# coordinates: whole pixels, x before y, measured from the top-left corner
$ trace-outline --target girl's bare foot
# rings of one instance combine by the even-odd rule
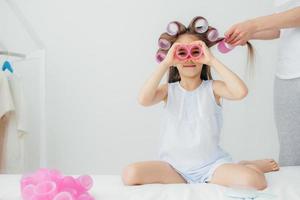
[[[260,160],[246,161],[242,161],[238,163],[245,165],[249,164],[254,165],[259,168],[262,172],[266,173],[274,171],[278,171],[279,170],[279,166],[277,162],[275,160],[271,159],[264,159]]]

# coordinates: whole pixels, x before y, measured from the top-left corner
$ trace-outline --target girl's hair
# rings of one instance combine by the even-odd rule
[[[200,19],[206,19],[200,16],[197,16],[193,18],[188,27],[186,27],[181,23],[176,21],[175,23],[176,23],[178,27],[178,31],[176,35],[171,35],[166,32],[160,35],[159,40],[164,39],[170,42],[171,46],[178,39],[180,35],[186,34],[190,34],[196,36],[198,39],[203,41],[207,46],[209,48],[215,45],[224,39],[224,37],[217,38],[215,41],[210,41],[207,36],[207,32],[215,28],[211,26],[208,26],[208,30],[206,32],[202,33],[198,33],[196,30],[196,22]],[[176,66],[171,66],[169,70],[168,77],[168,83],[176,82],[181,80],[179,72]],[[204,64],[201,71],[200,78],[203,80],[212,80],[212,74],[211,76],[210,66]],[[254,50],[251,44],[252,43],[247,42],[248,54],[248,59],[252,62],[254,55]],[[168,50],[162,49],[161,48],[157,51],[163,51],[168,52]]]

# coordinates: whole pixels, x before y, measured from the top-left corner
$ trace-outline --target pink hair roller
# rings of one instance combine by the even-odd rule
[[[57,194],[53,200],[73,200],[73,198],[71,194],[67,192],[59,192],[61,193]]]
[[[57,170],[41,169],[32,174],[22,176],[20,183],[21,187],[22,200],[27,200],[95,200],[88,192],[93,186],[93,181],[91,177],[87,175],[83,175],[76,178],[69,176],[64,176]]]
[[[218,50],[222,53],[227,53],[233,49],[235,48],[229,44],[225,42],[225,39],[224,39],[218,43]]]
[[[208,23],[206,19],[204,18],[200,18],[196,20],[194,25],[195,27],[195,31],[198,33],[205,33],[208,29]]]
[[[178,34],[179,30],[179,25],[175,22],[170,22],[167,26],[167,33],[172,36],[174,36]]]
[[[176,47],[175,54],[175,58],[182,61],[184,60],[191,59],[196,59],[200,58],[203,53],[200,45],[180,45]]]
[[[159,47],[164,50],[168,50],[171,46],[170,40],[169,42],[167,39],[161,38],[160,40],[159,38],[158,45]]]
[[[219,35],[218,31],[214,28],[211,28],[211,29],[207,31],[207,39],[211,42],[213,42],[217,40],[219,36]]]
[[[156,60],[158,63],[162,62],[165,58],[167,54],[165,53],[167,52],[162,51],[158,51],[156,54]]]

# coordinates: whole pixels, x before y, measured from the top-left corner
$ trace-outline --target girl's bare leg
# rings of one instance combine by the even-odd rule
[[[267,183],[263,172],[260,171],[255,165],[233,164],[224,164],[220,166],[215,170],[215,171],[210,182],[211,183],[217,184],[229,187],[246,188],[261,190],[265,189],[267,187]]]
[[[186,182],[181,176],[181,175],[176,172],[172,166],[165,162],[161,161],[148,161],[144,162],[140,162],[131,164],[126,167],[123,171],[122,178],[125,185],[139,185],[143,184],[160,183],[166,184],[171,183],[186,183]]]
[[[274,171],[278,171],[279,170],[279,166],[277,162],[275,160],[271,159],[265,159],[261,160],[245,161],[238,162],[241,164],[246,165],[253,165],[260,169],[261,172],[266,173]]]

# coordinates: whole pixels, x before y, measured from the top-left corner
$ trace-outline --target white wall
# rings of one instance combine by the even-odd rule
[[[150,160],[155,158],[158,146],[159,120],[162,105],[149,108],[144,108],[138,105],[136,100],[139,89],[156,65],[154,57],[157,47],[157,37],[164,31],[168,21],[178,20],[186,24],[196,15],[205,16],[213,26],[218,27],[222,34],[232,23],[272,12],[272,0],[263,1],[257,0],[242,2],[238,0],[219,1],[215,0],[207,1],[192,0],[188,1],[155,0],[151,1],[131,0],[127,1],[97,0],[82,1],[60,0],[44,1],[33,0],[21,1],[17,1],[17,3],[25,14],[39,36],[45,44],[47,53],[46,84],[47,149],[46,156],[49,167],[55,167],[70,173],[103,173],[118,174],[127,163],[142,160]],[[278,143],[273,120],[272,100],[273,69],[276,62],[276,41],[270,42],[253,42],[257,52],[257,58],[255,64],[255,77],[247,81],[250,91],[249,95],[245,100],[238,102],[224,102],[224,115],[225,121],[222,138],[222,145],[237,159],[254,159],[266,157],[272,157],[277,159],[278,149]],[[246,48],[239,47],[230,53],[223,55],[213,50],[217,57],[245,79]]]

